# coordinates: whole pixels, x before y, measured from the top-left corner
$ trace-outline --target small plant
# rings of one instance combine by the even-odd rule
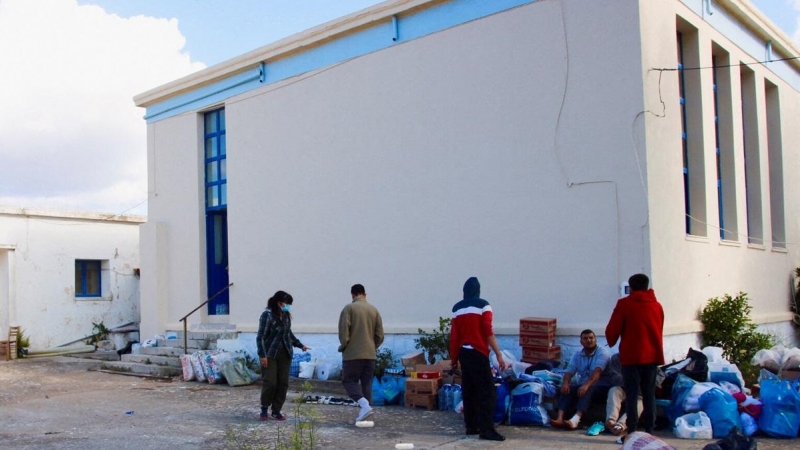
[[[376,360],[375,375],[380,378],[384,375],[385,369],[393,367],[397,364],[392,350],[387,348],[384,348],[376,350]]]
[[[701,312],[699,317],[704,326],[702,337],[705,346],[715,346],[723,348],[723,355],[740,369],[747,383],[754,383],[757,379],[758,373],[757,368],[751,365],[750,361],[758,350],[773,347],[775,340],[771,335],[756,331],[757,325],[748,317],[752,309],[746,293],[740,292],[735,298],[726,293],[722,299],[716,297],[709,300]]]
[[[26,356],[28,347],[30,346],[30,340],[28,336],[24,334],[24,331],[21,327],[17,335],[17,343],[16,347],[17,355],[20,358]]]
[[[106,327],[102,321],[98,323],[92,322],[93,328],[93,334],[87,342],[88,345],[94,345],[100,341],[105,340],[110,332],[110,330]]]
[[[417,329],[420,337],[415,339],[415,348],[424,350],[426,352],[428,363],[435,364],[438,355],[442,359],[449,359],[450,336],[451,328],[451,319],[447,318],[439,317],[439,327],[430,333],[428,333],[421,329]]]

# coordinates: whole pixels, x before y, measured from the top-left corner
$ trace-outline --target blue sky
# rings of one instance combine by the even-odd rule
[[[146,176],[146,129],[143,110],[133,105],[132,97],[163,84],[315,26],[379,3],[375,0],[0,0],[0,56],[5,70],[0,70],[0,105],[15,105],[0,111],[0,205],[145,214],[148,191]],[[750,0],[798,43],[800,0]]]

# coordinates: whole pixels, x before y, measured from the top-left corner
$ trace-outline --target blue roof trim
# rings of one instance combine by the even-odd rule
[[[159,121],[185,112],[204,108],[236,95],[273,83],[393,46],[398,43],[409,41],[510,9],[527,4],[534,3],[539,0],[453,0],[418,12],[410,16],[396,18],[396,25],[388,16],[386,21],[360,31],[346,35],[309,50],[271,62],[267,61],[256,68],[149,106],[144,117],[148,123]]]

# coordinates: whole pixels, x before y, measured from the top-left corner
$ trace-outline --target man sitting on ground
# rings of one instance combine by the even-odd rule
[[[615,353],[610,359],[607,370],[609,371],[610,377],[609,378],[613,385],[608,392],[606,407],[606,417],[605,428],[612,434],[616,436],[622,435],[627,429],[626,421],[627,417],[625,410],[626,395],[623,387],[624,383],[623,379],[619,353]],[[643,409],[642,402],[642,398],[640,395],[637,404],[640,415]],[[618,416],[622,413],[621,417]]]
[[[606,370],[610,357],[609,349],[598,347],[595,333],[590,330],[583,330],[580,337],[583,349],[573,355],[563,377],[558,404],[558,417],[551,421],[551,425],[558,428],[577,429],[582,416],[588,409],[594,396],[605,403],[609,389],[612,385]],[[571,409],[574,405],[577,410],[573,417],[568,420],[564,420],[565,412]]]

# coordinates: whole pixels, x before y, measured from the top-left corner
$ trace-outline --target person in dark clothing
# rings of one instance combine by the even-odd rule
[[[506,438],[496,431],[493,421],[496,393],[491,371],[489,357],[489,347],[495,352],[501,370],[505,368],[506,364],[500,351],[492,327],[493,312],[489,303],[480,297],[480,285],[477,277],[471,277],[465,283],[463,289],[463,299],[455,304],[452,309],[450,352],[453,369],[460,365],[462,376],[462,396],[464,408],[464,419],[467,435],[479,435],[480,439],[502,441]]]
[[[288,389],[289,373],[292,360],[293,347],[298,347],[304,351],[309,350],[295,336],[291,330],[291,315],[289,311],[294,299],[291,295],[283,291],[277,291],[268,301],[266,309],[261,314],[257,336],[257,349],[262,369],[261,409],[260,420],[268,420],[270,416],[268,410],[272,408],[271,417],[275,420],[282,421],[286,419],[281,413],[281,408],[285,402]]]
[[[657,367],[664,364],[663,338],[664,312],[652,289],[648,289],[650,280],[645,274],[635,274],[629,278],[630,295],[618,301],[607,326],[605,333],[609,347],[613,347],[621,338],[619,350],[626,399],[637,399],[641,393],[643,406],[642,421],[646,432],[652,434],[655,427],[656,411],[655,388]],[[627,433],[635,432],[639,417],[636,401],[626,401]]]

